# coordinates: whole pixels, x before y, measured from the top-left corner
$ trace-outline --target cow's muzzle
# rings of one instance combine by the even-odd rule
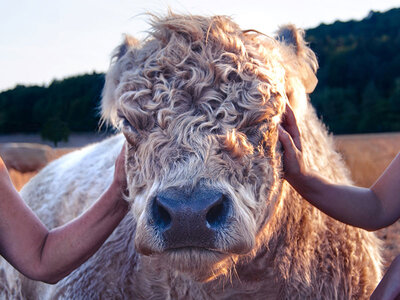
[[[215,190],[202,187],[198,187],[191,190],[183,188],[170,188],[159,193],[153,200],[150,213],[149,221],[153,227],[162,237],[165,250],[191,247],[202,248],[212,250],[217,250],[217,241],[220,231],[226,229],[229,224],[229,216],[231,209],[231,201],[229,197]]]

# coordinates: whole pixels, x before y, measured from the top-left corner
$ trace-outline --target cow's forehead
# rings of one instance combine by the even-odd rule
[[[279,44],[273,39],[263,38],[251,33],[242,32],[239,27],[228,18],[224,17],[205,18],[199,17],[194,19],[162,20],[155,24],[151,36],[139,46],[125,47],[108,76],[111,80],[116,75],[114,79],[115,91],[110,99],[117,98],[117,107],[133,124],[138,117],[141,123],[151,125],[158,122],[161,126],[186,113],[194,119],[198,116],[204,116],[207,122],[218,124],[228,127],[241,128],[262,122],[277,114],[282,103],[281,99],[286,94],[284,89],[285,73],[280,59]],[[103,101],[103,110],[110,114],[112,120],[117,113],[112,110],[107,112],[107,101]]]
[[[190,60],[188,56],[178,66],[171,64],[168,56],[159,61],[156,53],[153,57],[149,57],[134,70],[126,72],[122,77],[118,92],[122,111],[134,124],[136,117],[140,116],[142,122],[149,123],[145,119],[153,118],[161,127],[165,127],[167,123],[176,122],[190,123],[192,125],[212,128],[217,125],[239,128],[249,127],[264,121],[277,114],[276,106],[281,94],[278,85],[271,77],[272,70],[267,66],[262,66],[249,60],[243,69],[231,62],[227,62],[222,54],[219,60],[210,61],[196,54]]]
[[[176,88],[167,84],[156,83],[150,87],[138,87],[132,90],[128,89],[122,92],[120,96],[120,110],[122,115],[134,126],[139,129],[146,130],[152,129],[156,125],[162,129],[166,129],[170,126],[181,128],[198,128],[217,132],[223,129],[230,129],[235,128],[239,130],[254,127],[261,123],[271,121],[273,117],[277,115],[280,102],[279,95],[272,93],[269,84],[256,80],[249,84],[233,83],[222,83],[224,91],[214,85],[204,86],[194,95],[189,89]],[[132,82],[125,84],[130,87]]]

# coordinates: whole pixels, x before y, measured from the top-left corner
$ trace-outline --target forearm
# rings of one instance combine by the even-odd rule
[[[38,256],[43,242],[48,232],[47,229],[24,202],[13,186],[9,177],[6,169],[2,167],[0,158],[0,254],[16,268],[25,275],[30,276],[34,270],[31,267],[32,263],[38,262]]]
[[[312,171],[300,176],[296,176],[292,179],[288,179],[289,182],[296,190],[300,194],[309,202],[328,215],[340,221],[350,225],[363,228],[367,230],[375,230],[383,227],[387,225],[383,219],[384,210],[380,201],[370,189],[352,186],[333,184],[318,174]]]
[[[67,275],[92,255],[102,244],[123,218],[128,210],[128,204],[123,198],[123,193],[126,188],[126,180],[124,168],[125,159],[124,146],[116,161],[113,183],[94,205],[77,219],[63,226],[50,231],[45,226],[24,202],[13,186],[1,157],[0,158],[0,254],[23,274],[31,279],[54,283]]]
[[[40,263],[39,267],[41,275],[46,282],[56,282],[67,275],[90,257],[103,243],[123,218],[128,210],[128,205],[126,201],[122,199],[122,194],[117,186],[112,185],[90,209],[78,218],[64,226],[55,229],[50,231],[40,255]]]

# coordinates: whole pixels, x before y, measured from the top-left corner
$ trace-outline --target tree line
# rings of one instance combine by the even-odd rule
[[[61,80],[55,80],[48,86],[27,86],[19,85],[14,88],[0,93],[0,134],[21,133],[41,133],[42,138],[53,141],[55,145],[62,140],[67,141],[68,137],[71,132],[92,132],[98,130],[99,116],[99,108],[102,88],[104,84],[104,74],[100,73],[93,73],[68,78]]]
[[[324,24],[306,31],[306,38],[317,55],[320,66],[317,74],[319,81],[316,89],[310,98],[319,115],[331,131],[336,134],[400,131],[400,7],[386,12],[370,12],[368,16],[360,21],[336,22],[328,25]],[[104,83],[104,73],[93,73],[53,81],[49,86],[27,86],[19,85],[12,89],[0,93],[0,134],[19,133],[41,133],[43,138],[51,140],[56,143],[62,140],[67,140],[70,132],[86,132],[98,130],[101,91]]]
[[[372,12],[362,21],[336,22],[330,25],[323,24],[306,32],[306,38],[317,55],[320,66],[318,73],[319,82],[315,91],[311,96],[311,100],[320,116],[332,132],[337,134],[400,131],[400,9],[396,8],[383,13]]]

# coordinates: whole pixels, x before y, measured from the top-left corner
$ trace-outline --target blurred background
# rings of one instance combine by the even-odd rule
[[[147,1],[107,0],[13,1],[0,0],[0,67],[0,151],[10,169],[16,170],[22,174],[35,172],[51,160],[71,150],[102,139],[112,133],[106,128],[99,128],[99,115],[98,110],[101,92],[112,51],[121,42],[124,32],[141,39],[145,38],[148,28],[146,12],[165,13],[169,7],[175,12],[207,15],[220,14],[231,16],[243,29],[252,28],[273,36],[280,25],[292,23],[306,30],[306,38],[317,55],[320,66],[317,75],[320,82],[310,99],[324,123],[335,136],[338,147],[351,169],[356,183],[365,186],[371,184],[400,149],[400,2],[391,0],[321,1],[314,0],[292,1],[219,0],[187,1]],[[16,185],[22,186],[29,176]]]

